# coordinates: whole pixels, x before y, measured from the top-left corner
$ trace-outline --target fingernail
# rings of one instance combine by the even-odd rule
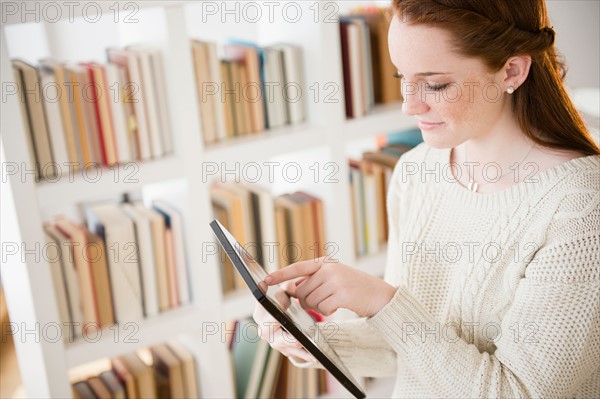
[[[267,276],[264,280],[264,281],[266,284],[270,284],[272,282],[273,278],[271,276]]]
[[[316,358],[314,356],[310,356],[312,357],[309,357],[309,361],[313,363],[317,363],[318,362]]]

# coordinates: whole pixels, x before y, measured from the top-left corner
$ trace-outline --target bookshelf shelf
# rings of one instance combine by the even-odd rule
[[[375,135],[375,134],[405,129],[414,126],[415,122],[409,118],[403,117],[401,109],[402,103],[391,103],[393,104],[380,105],[376,106],[369,114],[361,118],[347,120],[344,124],[344,135],[347,140],[354,140]]]
[[[159,343],[169,339],[175,334],[181,334],[197,332],[201,327],[198,307],[191,305],[170,310],[155,317],[136,322],[131,322],[107,327],[98,332],[98,335],[86,339],[82,338],[65,345],[66,361],[69,368],[84,364],[101,358],[118,356],[133,352],[138,349]]]
[[[137,161],[109,167],[93,167],[87,170],[81,170],[68,173],[66,168],[62,168],[66,174],[51,181],[42,181],[35,186],[39,204],[42,209],[52,211],[60,208],[65,202],[65,198],[69,197],[69,202],[78,203],[111,197],[117,197],[122,193],[140,190],[144,185],[157,183],[182,177],[184,165],[181,159],[174,156],[169,156],[161,159],[146,161]]]
[[[214,162],[221,162],[225,160],[235,160],[239,162],[248,162],[260,160],[267,160],[279,155],[291,152],[314,148],[318,142],[322,146],[321,142],[326,132],[321,128],[305,123],[295,126],[291,126],[250,136],[235,138],[228,141],[212,145],[205,150],[203,161]]]
[[[225,294],[222,306],[222,310],[221,312],[223,319],[227,321],[246,318],[252,314],[254,307],[254,300],[251,293],[237,289],[236,291]]]

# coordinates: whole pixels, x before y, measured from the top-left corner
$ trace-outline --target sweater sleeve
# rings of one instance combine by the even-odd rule
[[[525,274],[518,285],[511,305],[502,319],[494,353],[480,352],[476,346],[461,339],[434,339],[435,335],[419,333],[425,331],[434,331],[437,322],[406,288],[400,287],[390,303],[368,320],[368,324],[378,331],[395,350],[402,364],[412,369],[414,375],[419,377],[424,385],[431,387],[431,394],[440,397],[572,397],[581,384],[597,371],[600,351],[600,239],[596,231],[585,237],[541,248],[526,269]]]
[[[320,330],[328,344],[332,346],[338,356],[353,375],[357,377],[387,377],[396,375],[396,353],[383,337],[368,324],[364,318],[341,321],[332,321],[319,323]],[[305,362],[295,358],[289,358],[296,367],[307,368],[323,367],[321,365]]]

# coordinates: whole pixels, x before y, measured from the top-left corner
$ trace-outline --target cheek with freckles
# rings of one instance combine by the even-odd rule
[[[448,98],[452,98],[454,101],[448,101],[443,104],[440,111],[446,119],[447,123],[453,130],[457,130],[464,134],[471,135],[471,130],[478,130],[478,126],[485,122],[487,116],[493,114],[492,109],[493,105],[490,101],[486,101],[486,90],[490,92],[492,100],[495,95],[496,91],[493,86],[490,88],[488,83],[479,76],[467,76],[464,82],[460,86],[460,93],[456,90],[452,93],[448,93]]]

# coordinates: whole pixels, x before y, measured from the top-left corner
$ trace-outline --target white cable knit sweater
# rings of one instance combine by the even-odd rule
[[[423,144],[403,156],[394,171],[387,197],[390,232],[385,280],[399,288],[391,302],[372,318],[342,322],[338,331],[329,338],[337,352],[356,376],[397,376],[393,397],[404,398],[580,397],[600,399],[600,155],[578,158],[540,172],[531,179],[496,193],[473,193],[452,180],[447,168],[450,150],[433,149]]]

